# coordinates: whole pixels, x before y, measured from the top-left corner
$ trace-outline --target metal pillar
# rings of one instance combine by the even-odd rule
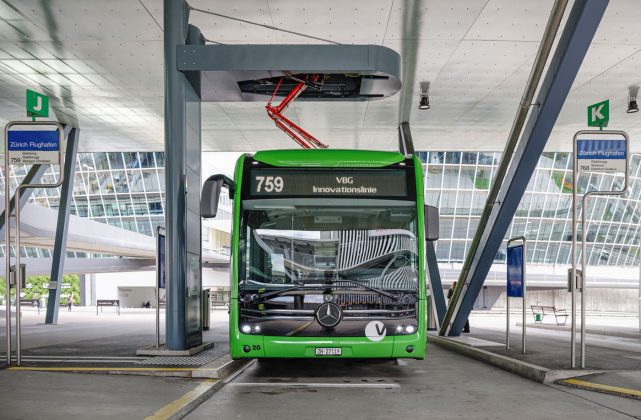
[[[45,324],[57,324],[59,308],[59,304],[63,273],[66,254],[66,246],[73,187],[79,136],[79,129],[72,126],[67,137],[64,166],[64,181],[61,187],[61,191],[52,262],[52,269],[50,278],[49,293]]]
[[[189,10],[184,0],[164,0],[164,46],[165,104],[166,220],[166,348],[173,350],[183,350],[202,344],[201,295],[201,262],[200,171],[201,150],[200,145],[200,97],[184,73],[177,69],[176,47],[191,43],[205,44],[198,30],[188,25]],[[199,83],[199,78],[194,78],[192,83]]]
[[[608,0],[576,0],[573,6],[553,57],[551,61],[535,102],[538,106],[533,108],[511,161],[507,175],[501,185],[496,186],[499,192],[491,210],[486,224],[478,226],[482,232],[478,245],[468,257],[470,263],[468,269],[462,272],[452,304],[448,309],[444,323],[439,333],[456,336],[460,334],[469,315],[487,274],[501,245],[512,219],[567,96],[608,4]],[[504,155],[502,159],[511,159]]]
[[[22,182],[22,184],[33,184],[38,183],[48,167],[48,165],[32,165],[32,166]],[[5,218],[5,212],[3,211],[0,215],[0,237],[4,236]],[[21,194],[19,204],[21,210],[29,199],[29,194]],[[15,193],[14,196],[11,198],[9,207],[10,209],[9,213],[13,215],[15,208]],[[10,177],[5,176],[5,180],[10,179]]]
[[[426,241],[425,245],[427,269],[431,292],[435,311],[436,311],[439,327],[441,326],[447,309],[446,301],[443,289],[434,245],[434,241]]]
[[[398,127],[399,152],[405,155],[413,155],[415,152],[410,127],[408,122],[402,122]]]

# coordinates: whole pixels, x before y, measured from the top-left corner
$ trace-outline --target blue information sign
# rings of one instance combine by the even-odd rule
[[[507,248],[507,297],[523,297],[524,260],[523,256],[524,247],[522,244],[517,246],[512,246]]]
[[[624,139],[579,139],[577,142],[577,155],[578,171],[615,172],[624,172],[626,168],[627,150],[627,141]]]
[[[165,235],[158,232],[157,243],[157,278],[158,286],[161,290],[165,288]]]
[[[60,142],[58,130],[10,130],[8,133],[8,138],[9,164],[60,164],[60,159],[59,151],[60,149]]]

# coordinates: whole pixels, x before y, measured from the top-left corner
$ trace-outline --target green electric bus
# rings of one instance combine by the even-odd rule
[[[233,180],[223,175],[212,175],[203,186],[201,213],[203,217],[215,217],[221,188],[227,187],[233,202],[231,261],[230,332],[231,357],[239,358],[424,358],[426,343],[426,284],[424,261],[424,209],[422,165],[415,156],[391,152],[354,150],[300,150],[260,151],[241,156],[237,162]]]

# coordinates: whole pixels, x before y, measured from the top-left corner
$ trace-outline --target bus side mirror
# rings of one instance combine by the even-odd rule
[[[212,218],[216,217],[220,195],[223,186],[226,186],[229,190],[230,198],[233,197],[234,187],[234,182],[228,177],[222,174],[218,174],[209,177],[203,185],[201,197],[201,217],[206,218]]]
[[[435,241],[439,239],[439,213],[438,208],[433,206],[425,205],[424,208],[424,213],[425,221],[424,219],[425,231],[425,241]]]

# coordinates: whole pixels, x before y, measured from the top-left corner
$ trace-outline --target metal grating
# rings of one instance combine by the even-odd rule
[[[177,366],[200,367],[213,361],[220,356],[214,355],[197,355],[195,356],[161,356],[151,357],[135,363],[137,365],[169,366]]]

